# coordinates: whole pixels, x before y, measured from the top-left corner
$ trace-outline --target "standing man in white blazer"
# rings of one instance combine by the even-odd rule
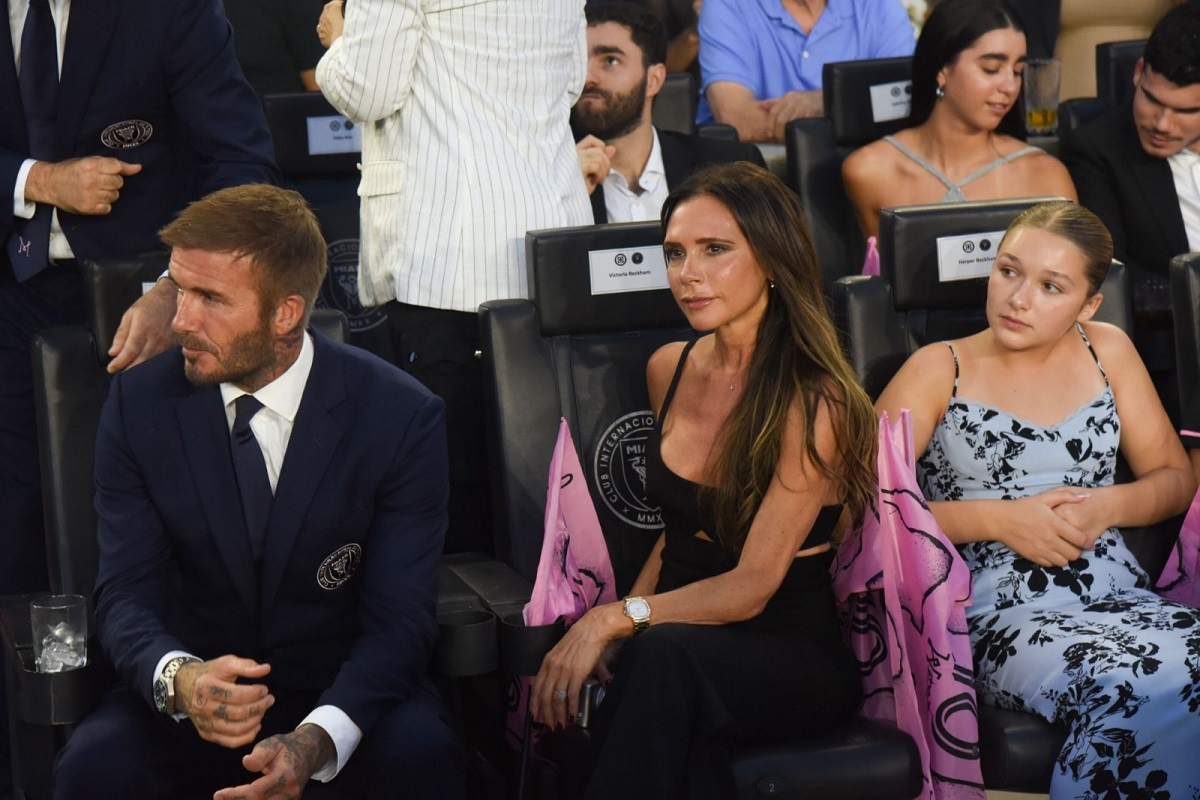
[[[316,68],[317,84],[334,107],[363,125],[359,291],[364,305],[386,305],[400,365],[445,399],[451,470],[450,521],[446,550],[491,549],[489,496],[486,479],[477,307],[486,300],[528,296],[523,241],[527,230],[589,224],[593,217],[568,124],[569,112],[581,93],[586,73],[586,25],[582,0],[347,0],[326,4],[317,31],[329,49]]]

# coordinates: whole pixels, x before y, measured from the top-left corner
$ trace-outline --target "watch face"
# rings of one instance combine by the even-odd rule
[[[167,688],[164,680],[160,679],[155,682],[154,689],[154,698],[155,704],[159,711],[165,713],[166,709],[167,695]]]
[[[635,619],[640,618],[647,618],[650,614],[650,607],[647,601],[641,598],[633,598],[626,603],[626,610],[628,615]]]

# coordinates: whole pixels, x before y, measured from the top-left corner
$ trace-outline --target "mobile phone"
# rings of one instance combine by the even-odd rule
[[[594,710],[603,699],[605,692],[603,685],[595,679],[588,679],[582,686],[580,695],[579,711],[575,722],[580,728],[587,729],[590,723],[590,718]]]

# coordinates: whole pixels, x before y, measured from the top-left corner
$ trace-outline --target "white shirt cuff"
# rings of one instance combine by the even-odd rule
[[[328,782],[337,776],[344,767],[362,739],[362,732],[344,711],[332,705],[322,705],[313,710],[300,724],[314,724],[320,726],[330,737],[335,747],[335,757],[311,775],[311,779],[323,782]]]
[[[174,650],[168,652],[160,658],[154,671],[151,689],[152,696],[154,685],[160,677],[167,662],[177,657],[184,656],[200,659],[192,654],[185,651]],[[179,721],[187,719],[187,714],[180,712],[172,715],[172,719]]]
[[[25,199],[25,189],[29,172],[37,159],[25,159],[17,174],[14,188],[13,205],[13,212],[14,216],[25,219],[32,219],[36,211],[36,203],[30,202]]]

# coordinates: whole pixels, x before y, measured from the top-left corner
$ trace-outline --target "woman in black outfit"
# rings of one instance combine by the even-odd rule
[[[671,289],[693,328],[711,335],[665,346],[652,356],[647,369],[649,392],[659,422],[647,445],[647,487],[661,506],[665,529],[626,600],[595,608],[578,620],[545,659],[533,687],[534,718],[558,728],[575,716],[581,685],[592,674],[611,683],[594,719],[595,763],[587,796],[601,798],[731,797],[734,793],[729,756],[735,746],[819,733],[852,716],[862,695],[857,665],[841,640],[828,571],[832,556],[829,541],[843,506],[858,518],[874,490],[877,417],[844,358],[825,306],[818,268],[797,197],[766,171],[744,162],[703,170],[670,194],[663,208],[664,247]]]

